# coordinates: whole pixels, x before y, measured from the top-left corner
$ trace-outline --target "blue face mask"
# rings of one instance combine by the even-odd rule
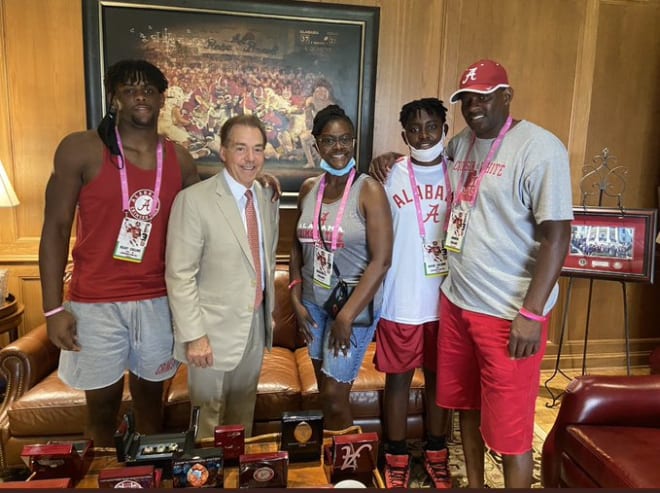
[[[355,167],[356,163],[354,158],[351,159],[344,168],[337,169],[328,164],[325,160],[322,159],[319,166],[322,170],[334,176],[343,176],[349,173],[351,169]]]

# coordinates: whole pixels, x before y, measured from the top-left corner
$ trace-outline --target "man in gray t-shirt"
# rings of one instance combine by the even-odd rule
[[[513,95],[504,67],[490,60],[479,60],[462,73],[459,89],[451,97],[451,103],[459,102],[468,127],[453,138],[448,147],[448,155],[453,161],[450,174],[454,194],[447,236],[449,275],[442,286],[438,348],[438,374],[437,403],[442,407],[462,410],[461,426],[469,487],[483,488],[483,444],[502,454],[506,487],[530,488],[532,477],[532,442],[535,406],[542,358],[545,348],[548,314],[557,299],[557,280],[569,245],[572,201],[568,156],[564,145],[551,133],[527,121],[513,120],[509,115],[509,105]]]

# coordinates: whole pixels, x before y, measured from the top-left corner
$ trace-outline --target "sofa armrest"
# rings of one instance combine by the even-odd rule
[[[559,476],[560,458],[563,448],[562,442],[563,433],[567,426],[575,424],[613,426],[632,426],[660,428],[660,375],[630,376],[580,376],[571,382],[562,398],[561,405],[554,424],[543,445],[542,469],[543,483],[545,488],[559,487]]]
[[[570,424],[579,424],[620,426],[660,427],[660,375],[646,375],[644,376],[585,376],[577,378],[570,383],[565,394],[562,398],[560,409],[555,424],[564,427]]]
[[[6,415],[8,407],[28,390],[55,370],[58,366],[60,350],[50,342],[47,334],[46,325],[42,324],[0,350],[0,372],[7,382],[5,398],[0,408],[0,422]]]

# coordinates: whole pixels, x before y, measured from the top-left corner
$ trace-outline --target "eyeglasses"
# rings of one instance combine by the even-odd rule
[[[322,147],[329,148],[334,147],[338,142],[342,148],[347,148],[353,146],[355,139],[351,136],[345,135],[340,137],[326,136],[319,137],[317,140],[318,144]]]

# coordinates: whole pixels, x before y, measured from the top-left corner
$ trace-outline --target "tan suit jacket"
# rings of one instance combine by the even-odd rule
[[[166,257],[166,280],[170,305],[173,317],[175,342],[174,355],[177,360],[186,362],[185,343],[207,335],[213,352],[214,370],[231,371],[238,365],[245,349],[254,313],[256,273],[242,217],[243,213],[239,209],[222,172],[213,177],[182,190],[173,203],[168,227]],[[268,350],[272,348],[272,314],[274,303],[274,281],[276,248],[279,234],[279,204],[271,202],[272,190],[263,188],[256,182],[254,188],[259,211],[264,249],[265,282],[264,287],[265,339]]]

